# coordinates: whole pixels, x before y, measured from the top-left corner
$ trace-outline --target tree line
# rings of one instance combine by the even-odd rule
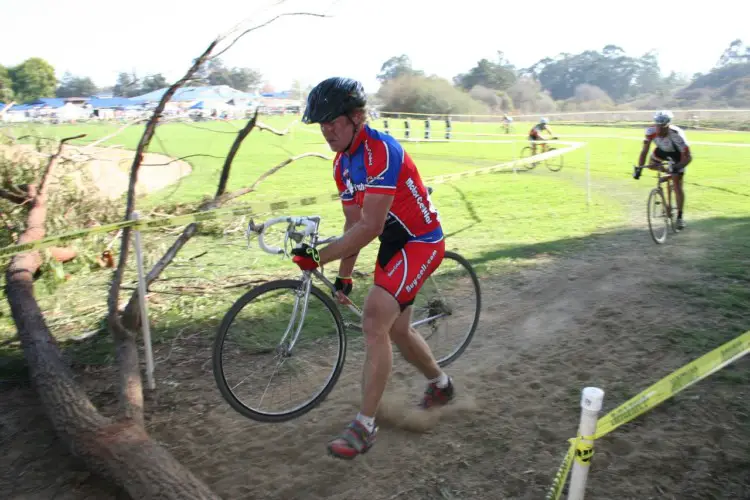
[[[707,107],[750,107],[750,47],[738,39],[732,41],[709,72],[695,74],[690,77],[673,72],[663,77],[656,53],[651,52],[638,56],[629,55],[620,47],[610,44],[600,50],[587,50],[577,54],[562,53],[554,57],[546,57],[527,68],[516,67],[498,50],[494,60],[483,58],[467,71],[454,76],[452,81],[414,68],[408,55],[394,56],[383,63],[377,76],[381,84],[373,99],[385,111],[439,114],[477,114],[506,112],[537,113],[602,110]],[[58,82],[53,65],[35,56],[14,67],[7,68],[0,65],[0,102],[25,102],[42,97],[83,97],[104,93],[125,97],[132,97],[166,87],[170,83],[160,72],[139,77],[135,72],[121,72],[112,87],[98,88],[90,78],[66,73]],[[241,91],[271,91],[258,70],[245,67],[228,67],[219,59],[214,58],[187,85],[226,85]],[[306,95],[298,81],[292,87],[302,99]]]
[[[722,53],[716,65],[706,74],[697,73],[690,77],[673,72],[663,77],[656,53],[650,52],[637,57],[628,54],[619,46],[608,44],[601,51],[587,50],[577,54],[563,53],[555,57],[546,57],[527,68],[518,68],[506,59],[502,51],[498,51],[495,60],[482,59],[466,72],[456,75],[451,81],[435,75],[427,76],[423,71],[414,68],[407,54],[392,57],[382,64],[378,79],[381,85],[374,97],[383,111],[440,114],[472,114],[508,112],[533,113],[603,110],[703,107],[750,107],[750,47],[737,39]]]
[[[151,74],[141,77],[134,72],[120,72],[113,86],[99,88],[90,77],[74,75],[67,72],[58,80],[53,66],[47,61],[38,57],[32,57],[13,67],[0,66],[0,102],[7,103],[13,101],[20,103],[48,97],[88,97],[98,94],[109,94],[120,97],[133,97],[170,86],[170,82],[161,73]],[[244,92],[260,90],[273,90],[269,86],[264,86],[263,75],[255,69],[244,67],[227,67],[218,57],[205,65],[186,86],[225,85]]]

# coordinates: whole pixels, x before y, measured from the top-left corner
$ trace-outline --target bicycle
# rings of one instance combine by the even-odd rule
[[[219,327],[213,346],[213,372],[219,391],[232,408],[242,415],[260,422],[282,422],[296,418],[312,410],[326,398],[338,380],[345,362],[347,347],[347,329],[362,331],[361,322],[344,322],[338,303],[331,299],[336,287],[319,269],[312,271],[303,271],[300,279],[280,279],[264,283],[248,291],[235,302],[225,315]],[[467,348],[477,328],[481,306],[481,293],[478,278],[470,263],[463,256],[447,250],[441,265],[426,281],[415,300],[411,328],[426,327],[428,335],[422,334],[428,344],[446,322],[455,319],[466,326],[464,334],[443,353],[437,346],[430,345],[440,366],[445,367],[457,359]],[[289,380],[288,392],[291,400],[293,393],[299,393],[299,384],[319,377],[323,385],[293,407],[273,411],[259,408],[244,401],[238,388],[254,374],[248,374],[235,385],[229,381],[237,375],[243,375],[247,367],[260,368],[261,361],[254,365],[248,361],[249,354],[269,355],[273,371],[257,403],[262,404],[275,376]],[[331,241],[337,237],[319,239],[321,216],[281,216],[256,226],[251,219],[247,229],[248,245],[252,235],[257,234],[259,247],[269,254],[289,256],[287,245],[290,240],[298,245],[306,239],[314,247]],[[266,245],[264,238],[269,227],[286,222],[284,249]],[[291,313],[289,319],[279,309],[282,304],[278,298],[265,299],[275,292],[291,292]],[[245,330],[257,339],[241,337],[237,343],[228,339],[230,329],[237,324],[251,327]],[[328,364],[319,354],[313,354],[308,362],[299,362],[300,357],[324,347],[331,347],[334,352]],[[441,287],[434,287],[438,292],[449,291],[450,296],[434,295],[428,285],[443,277],[448,278]],[[361,320],[363,310],[350,300],[346,307]],[[332,292],[330,296],[311,283],[314,276]],[[230,355],[239,355],[239,368],[224,358]],[[256,314],[248,313],[246,307],[259,304],[259,310]],[[466,297],[456,294],[465,287]],[[273,325],[273,319],[280,321],[277,329]],[[299,369],[309,371],[301,376]],[[449,270],[455,263],[457,271]]]
[[[666,161],[656,165],[656,173],[657,185],[649,193],[647,204],[647,219],[651,236],[655,243],[662,244],[665,242],[670,227],[675,234],[679,231],[676,225],[675,220],[677,209],[672,203],[672,194],[674,190],[672,178],[677,174],[671,172],[673,162],[670,158]],[[634,165],[633,176],[636,180],[640,178],[641,171],[648,166],[638,166]],[[661,185],[666,182],[667,184],[667,194],[666,199]],[[668,175],[660,175],[665,172]],[[663,167],[666,163],[667,167]]]
[[[552,158],[543,160],[549,170],[555,172],[560,171],[563,167],[563,155],[559,155]],[[547,141],[558,140],[558,137],[553,137],[540,144],[543,153],[555,150],[557,148],[548,146]],[[533,147],[529,145],[522,148],[520,154],[521,158],[527,158],[532,156]],[[536,167],[539,162],[525,163],[526,170],[530,170]]]

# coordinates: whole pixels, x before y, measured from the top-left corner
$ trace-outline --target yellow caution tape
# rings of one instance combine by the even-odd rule
[[[91,234],[108,232],[134,225],[135,221],[124,221],[116,223],[100,226],[93,228],[66,233],[61,235],[48,237],[40,240],[22,244],[8,246],[0,249],[0,257],[5,256],[10,256],[32,250],[46,248],[60,243],[64,243],[85,237]]]
[[[668,376],[660,380],[598,420],[597,425],[597,432],[593,439],[599,439],[620,426],[632,420],[670,398],[679,392],[717,371],[750,352],[750,330],[731,341],[724,344],[677,370]]]
[[[148,220],[142,219],[115,223],[84,230],[80,230],[56,236],[51,236],[37,241],[0,248],[0,257],[7,257],[28,251],[41,249],[82,238],[90,234],[108,232],[130,227],[136,230],[146,230],[200,222],[235,216],[274,212],[287,209],[296,206],[308,206],[323,202],[339,200],[339,194],[330,194],[275,202],[253,203],[241,206],[203,211],[180,215]],[[525,158],[488,167],[452,174],[440,175],[425,179],[424,183],[439,184],[475,176],[513,169],[524,164],[537,162],[562,155],[584,146],[585,143],[561,143],[568,146]]]
[[[544,500],[559,500],[571,468],[576,451],[577,439],[570,439],[570,445],[568,450],[564,457],[560,467],[557,472],[553,481],[553,483],[548,492]]]
[[[591,459],[594,453],[593,447],[593,443],[589,442],[585,442],[579,439],[575,451],[575,460],[580,464],[586,466],[590,465]]]
[[[688,387],[730,364],[750,352],[750,330],[700,357],[660,380],[598,420],[596,434],[587,439],[594,440],[599,439],[624,424],[643,414]],[[558,500],[562,491],[573,459],[584,465],[589,465],[593,451],[593,445],[581,442],[582,436],[569,440],[571,445],[554,479],[546,499]]]

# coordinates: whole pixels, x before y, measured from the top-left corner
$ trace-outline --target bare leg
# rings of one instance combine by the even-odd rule
[[[390,330],[390,338],[397,346],[400,352],[405,359],[414,366],[428,379],[434,379],[440,376],[441,370],[436,361],[428,345],[424,339],[417,331],[410,327],[411,318],[413,307],[409,305],[396,320]]]
[[[682,176],[674,176],[673,179],[674,188],[677,206],[678,210],[678,214],[682,215],[685,197],[683,187]]]
[[[391,342],[388,334],[400,313],[399,306],[395,299],[382,288],[376,286],[371,289],[365,302],[363,314],[363,329],[366,345],[366,357],[363,369],[363,397],[361,409],[361,414],[370,417],[374,417],[386,386],[392,369],[392,351]]]

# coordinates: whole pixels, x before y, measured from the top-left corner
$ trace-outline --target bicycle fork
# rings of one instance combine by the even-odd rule
[[[301,304],[301,314],[299,322],[291,340],[285,348],[283,348],[282,356],[287,357],[291,356],[291,352],[297,341],[302,330],[307,311],[308,303],[312,281],[309,271],[305,271],[302,279],[303,283],[301,287],[295,291],[295,302],[288,326],[279,343],[279,348],[282,348],[287,338],[294,327],[298,314],[300,314],[300,302]]]

